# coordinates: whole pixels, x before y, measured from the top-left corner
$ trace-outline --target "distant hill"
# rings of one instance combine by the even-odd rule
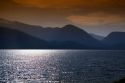
[[[41,29],[41,34],[40,32],[41,39],[43,39],[47,41],[58,42],[63,42],[70,41],[85,45],[90,47],[94,47],[99,46],[100,42],[94,38],[85,31],[73,25],[67,25],[61,28],[47,28]],[[92,42],[94,43],[89,43]]]
[[[1,49],[6,48],[17,48],[25,49],[23,48],[30,49],[67,49],[106,49],[104,50],[115,49],[124,50],[125,48],[125,32],[113,32],[111,33],[106,37],[99,36],[95,34],[90,34],[82,29],[76,26],[70,24],[63,27],[59,27],[51,28],[53,27],[44,28],[40,26],[38,26],[30,25],[14,21],[10,21],[2,19],[0,19],[0,47]]]
[[[0,26],[2,26],[15,29],[22,31],[31,35],[37,37],[41,39],[43,39],[47,41],[58,41],[62,42],[67,41],[71,41],[75,42],[77,41],[79,43],[87,42],[87,43],[91,41],[96,42],[98,41],[99,43],[99,41],[94,38],[88,33],[82,29],[79,28],[73,25],[67,25],[63,27],[59,28],[59,27],[52,28],[52,27],[45,28],[38,26],[30,25],[18,22],[6,21],[8,20],[1,19],[0,24]]]
[[[49,48],[48,43],[46,41],[39,39],[36,38],[24,33],[17,30],[7,28],[3,27],[0,27],[0,49],[7,49],[5,48],[10,49],[14,49],[18,48],[23,49],[30,49],[45,48]]]
[[[103,43],[107,44],[110,49],[125,49],[125,32],[113,32],[108,35],[108,36],[103,39]]]
[[[36,38],[25,33],[17,30],[4,27],[0,27],[0,49],[91,49],[87,47],[89,46],[84,46],[81,44],[74,42],[70,41],[62,42],[47,42],[43,40]]]
[[[72,42],[85,46],[87,46],[88,49],[88,47],[91,48],[95,48],[95,49],[99,47],[101,47],[101,43],[96,39],[94,38],[88,33],[82,29],[79,28],[73,25],[67,25],[61,28],[58,27],[54,28],[45,28],[38,26],[29,25],[22,23],[18,22],[14,22],[10,21],[10,22],[6,20],[2,19],[1,18],[0,25],[1,26],[6,27],[18,30],[28,34],[34,37],[35,37],[39,38],[48,42],[70,42],[68,41]],[[91,43],[92,42],[94,43]]]

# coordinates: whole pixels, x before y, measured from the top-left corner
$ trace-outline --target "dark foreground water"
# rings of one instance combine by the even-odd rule
[[[125,77],[125,51],[94,51],[74,50],[29,50],[0,50],[0,83],[112,83],[116,80],[121,79],[119,78]]]

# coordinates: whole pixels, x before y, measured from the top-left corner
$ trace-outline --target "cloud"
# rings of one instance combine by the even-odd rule
[[[113,7],[120,8],[125,7],[124,2],[125,4],[125,0],[12,0],[15,2],[19,4],[21,4],[28,7],[32,7],[47,8],[71,8],[76,7],[74,8],[79,7],[84,8],[88,7],[86,8],[93,8],[91,7],[97,8],[101,8],[99,7],[104,8],[108,8]]]
[[[1,12],[0,13],[0,17],[10,18],[11,19],[18,20],[22,19],[24,21],[30,22],[35,24],[42,25],[43,23],[47,25],[50,23],[54,25],[65,24],[71,23],[71,22],[76,24],[93,26],[102,25],[112,24],[116,24],[118,25],[122,23],[124,23],[125,15],[125,0],[2,0],[0,4],[0,8]]]
[[[48,10],[53,11],[51,12],[55,11],[64,13],[65,15],[67,14],[71,14],[80,15],[99,12],[114,14],[115,12],[115,14],[119,14],[123,16],[124,16],[125,12],[124,9],[125,11],[125,0],[11,0],[15,3],[22,6],[23,7],[33,8],[37,8],[42,9],[43,12],[44,9]]]
[[[74,15],[67,17],[68,20],[75,24],[86,26],[98,26],[111,25],[115,25],[122,24],[123,23],[124,25],[125,18],[121,16],[117,15],[113,14],[115,15],[110,14],[98,13],[92,13],[94,14],[82,15],[84,16]]]
[[[33,7],[46,8],[68,8],[73,7],[81,4],[77,3],[82,0],[72,0],[74,1],[70,0],[12,0],[15,2],[19,4],[23,4],[21,5],[28,7]]]

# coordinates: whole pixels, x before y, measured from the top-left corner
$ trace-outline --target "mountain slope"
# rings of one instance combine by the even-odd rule
[[[84,45],[82,46],[87,46],[91,48],[99,48],[103,45],[98,40],[92,37],[92,36],[82,29],[79,28],[73,25],[67,25],[61,28],[45,28],[38,26],[29,25],[17,22],[12,22],[6,21],[8,22],[4,21],[6,22],[0,23],[0,26],[5,26],[7,27],[16,29],[24,32],[29,34],[33,36],[44,40],[48,42],[65,42],[69,41],[74,42],[80,44]]]
[[[125,49],[125,32],[114,32],[110,33],[106,38],[104,38],[103,42],[109,46],[109,48],[114,49]]]
[[[90,49],[88,46],[84,46],[81,44],[74,42],[70,41],[62,42],[47,42],[43,40],[33,37],[23,32],[17,30],[4,27],[0,27],[0,49]]]
[[[5,20],[4,19],[0,19],[0,47],[1,49],[8,48],[12,49],[14,48],[19,49],[17,48],[25,49],[23,48],[30,49],[38,49],[36,48],[43,49],[108,49],[106,50],[110,49],[123,50],[125,49],[125,32],[113,32],[109,34],[109,35],[102,40],[100,40],[100,41],[93,37],[93,34],[90,34],[85,31],[84,30],[73,25],[67,25],[61,28],[55,27],[57,28],[42,28],[44,27],[30,25],[18,22],[14,22]]]
[[[16,48],[25,49],[26,48],[27,49],[31,49],[44,48],[48,48],[47,42],[43,40],[38,39],[29,35],[24,33],[17,30],[7,28],[3,27],[0,27],[0,48],[3,49],[7,48],[10,49],[16,49],[14,48],[18,49]]]

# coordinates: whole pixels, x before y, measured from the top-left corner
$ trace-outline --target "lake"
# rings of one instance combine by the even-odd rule
[[[108,51],[90,50],[0,50],[0,83],[113,83],[113,82],[122,78],[125,77],[125,51]]]

